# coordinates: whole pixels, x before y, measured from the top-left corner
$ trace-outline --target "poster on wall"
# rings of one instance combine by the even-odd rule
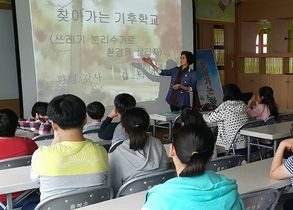
[[[208,49],[210,50],[197,50],[196,53],[196,63],[197,83],[197,87],[198,95],[201,106],[203,106],[207,104],[214,105],[218,105],[222,102],[223,96],[223,91],[217,66],[214,57],[212,50]]]

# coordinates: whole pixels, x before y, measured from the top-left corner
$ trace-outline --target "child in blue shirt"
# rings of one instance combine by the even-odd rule
[[[244,204],[238,192],[236,181],[227,179],[224,175],[218,174],[212,171],[207,171],[205,170],[207,162],[210,160],[213,154],[214,144],[214,136],[210,128],[203,124],[189,124],[181,127],[174,135],[174,141],[170,147],[170,155],[173,159],[177,174],[178,177],[170,179],[163,184],[155,186],[149,190],[143,210],[158,210],[162,209],[175,210],[183,210],[187,209],[192,210],[218,210],[223,209],[236,210],[240,210],[244,209]]]

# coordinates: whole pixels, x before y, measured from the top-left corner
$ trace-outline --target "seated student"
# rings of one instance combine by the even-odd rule
[[[95,101],[87,105],[86,110],[87,114],[92,120],[92,122],[86,124],[83,129],[84,131],[86,130],[99,129],[102,123],[102,121],[101,121],[103,117],[105,112],[105,108],[103,104],[97,101]]]
[[[224,147],[227,151],[237,131],[242,124],[248,121],[247,113],[247,107],[245,103],[240,100],[241,96],[241,92],[238,86],[234,84],[226,84],[223,89],[224,96],[223,97],[223,102],[215,110],[203,115],[204,120],[208,123],[217,122],[218,127],[218,131],[216,144]],[[241,149],[247,147],[246,141],[244,137],[240,136],[235,143],[236,149]]]
[[[227,179],[224,175],[218,174],[213,171],[206,171],[206,167],[207,163],[211,158],[213,154],[214,144],[214,136],[212,132],[207,126],[198,124],[189,124],[183,126],[177,130],[174,135],[174,140],[170,147],[170,154],[173,159],[178,177],[170,179],[163,184],[155,186],[149,190],[145,203],[142,209],[145,210],[155,210],[159,209],[178,210],[184,209],[193,210],[218,210],[223,209],[236,210],[240,210],[244,209],[243,201],[238,193],[236,181]]]
[[[258,91],[258,96],[253,95],[251,99],[249,100],[247,108],[247,114],[249,119],[264,120],[271,116],[279,117],[277,116],[279,116],[277,103],[276,105],[273,94],[273,89],[267,86],[262,86]],[[254,102],[256,106],[252,109],[252,105]]]
[[[183,127],[183,125],[192,124],[196,124],[208,126],[204,119],[203,120],[202,114],[195,108],[192,107],[184,109],[181,113],[181,123]],[[216,158],[218,155],[217,147],[215,143],[214,152],[212,158]],[[211,129],[216,137],[217,134],[217,127]]]
[[[33,118],[25,119],[19,119],[18,124],[19,122],[19,128],[26,130],[29,130],[34,132],[33,137],[40,135],[46,134],[53,133],[53,130],[50,122],[48,119],[47,115],[47,111],[48,103],[44,102],[36,102],[33,106],[31,112]]]
[[[206,125],[206,123],[203,118],[201,114],[200,114],[196,108],[192,107],[188,107],[188,108],[183,109],[180,115],[181,120],[181,124],[182,126],[185,125],[192,123],[195,124],[201,124]]]
[[[15,137],[15,133],[18,123],[18,118],[15,112],[9,109],[0,109],[0,146],[1,150],[0,155],[0,160],[28,155],[32,155],[34,151],[38,148],[37,144],[29,138],[25,137]],[[24,199],[13,207],[16,208],[22,206],[26,202],[32,200],[31,196],[26,199]],[[6,203],[6,195],[0,195],[0,203]],[[18,191],[17,193],[13,193],[12,199],[14,199],[23,193]],[[37,201],[39,199],[36,197]],[[2,210],[1,205],[0,208]]]
[[[113,118],[117,117],[117,115],[120,119],[121,114],[126,110],[128,109],[136,106],[136,102],[135,98],[131,95],[127,93],[123,93],[117,95],[114,100],[114,108],[111,112],[103,122],[100,128],[100,130],[98,134],[100,139],[108,140],[112,140],[112,144],[119,141],[126,140],[127,138],[126,134],[122,129],[120,122],[116,122],[112,123]]]
[[[92,143],[92,141],[84,139],[82,132],[86,119],[86,107],[83,101],[79,98],[70,94],[64,94],[56,97],[52,99],[48,106],[48,116],[52,123],[52,126],[54,130],[54,138],[52,144],[49,146],[42,146],[33,154],[32,161],[31,179],[37,182],[40,182],[41,200],[42,201],[53,195],[73,191],[77,189],[106,184],[108,165],[108,159],[106,150],[101,145]]]
[[[278,180],[283,179],[290,178],[291,183],[293,186],[293,155],[291,156],[283,163],[284,152],[289,149],[292,153],[293,151],[293,138],[292,138],[281,141],[273,158],[273,159],[270,170],[270,176],[272,179],[276,179]],[[284,202],[283,210],[292,210],[293,203],[293,199],[290,199]]]
[[[127,181],[137,176],[149,174],[167,169],[167,164],[168,158],[165,150],[161,142],[157,139],[151,136],[147,136],[147,131],[149,127],[150,121],[148,113],[142,108],[135,107],[125,111],[121,117],[121,122],[122,126],[125,130],[129,138],[121,144],[111,153],[109,153],[109,171],[110,185],[114,190],[115,194],[121,185]]]

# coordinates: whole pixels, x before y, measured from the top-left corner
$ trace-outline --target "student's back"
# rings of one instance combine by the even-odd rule
[[[121,123],[129,137],[130,138],[126,140],[120,145],[111,153],[109,153],[109,164],[110,184],[116,193],[122,184],[134,177],[148,174],[152,173],[156,171],[161,171],[167,169],[167,164],[168,158],[165,150],[163,146],[159,140],[151,136],[147,136],[146,132],[149,125],[149,117],[145,110],[141,108],[131,108],[123,113],[121,119]]]
[[[257,97],[253,95],[251,99],[249,100],[247,108],[247,114],[249,119],[252,120],[265,120],[269,117],[272,116],[277,117],[279,116],[277,103],[276,105],[273,94],[273,90],[272,88],[267,86],[262,86],[258,91],[258,95]],[[256,107],[252,108],[253,103],[255,103]]]
[[[218,130],[216,144],[225,147],[226,151],[228,149],[237,131],[242,124],[248,121],[247,112],[247,107],[245,103],[240,100],[241,96],[241,91],[236,85],[232,84],[224,85],[224,93],[223,102],[215,110],[208,113],[203,116],[206,122],[210,123],[211,122],[217,122]],[[246,141],[244,137],[240,136],[235,143],[236,149],[241,149],[247,147]]]
[[[112,122],[112,121],[115,117],[119,117],[120,119],[121,114],[128,109],[136,106],[136,102],[135,98],[131,95],[127,93],[121,93],[116,96],[114,100],[114,108],[109,114],[103,122],[101,126],[98,134],[100,139],[108,140],[112,140],[112,144],[121,140],[126,140],[126,135],[124,131],[121,128],[120,122]]]
[[[149,190],[143,210],[155,210],[159,209],[178,210],[207,210],[243,210],[244,208],[242,200],[238,192],[236,181],[227,179],[224,175],[217,174],[213,171],[206,171],[206,164],[212,157],[214,146],[214,136],[211,130],[206,125],[194,124],[189,124],[181,127],[173,136],[174,140],[170,147],[170,155],[173,159],[177,174],[178,177],[170,179],[163,184],[155,186]]]
[[[35,137],[39,135],[41,135],[53,133],[52,125],[51,124],[49,120],[47,115],[47,111],[48,103],[46,102],[36,102],[33,106],[31,112],[31,114],[33,118],[23,119],[19,119],[19,128],[26,130],[29,130],[33,132],[33,137]]]
[[[0,155],[0,160],[27,155],[32,155],[34,151],[38,148],[37,144],[31,139],[26,137],[19,137],[15,136],[15,132],[18,124],[18,118],[16,114],[16,113],[11,110],[7,109],[4,109],[0,110],[0,146],[1,150]]]
[[[101,102],[95,101],[87,105],[86,110],[88,117],[92,118],[91,119],[91,122],[87,123],[84,127],[83,130],[85,131],[87,130],[100,129],[102,123],[102,119],[104,115],[105,111],[105,107],[104,106]]]
[[[144,148],[140,150],[135,151],[130,149],[130,140],[126,140],[120,145],[111,153],[109,155],[109,162],[110,184],[116,193],[122,184],[131,179],[138,176],[150,174],[156,171],[161,171],[167,169],[167,160],[168,160],[166,152],[160,141],[152,136],[148,136],[147,142]]]
[[[107,175],[107,155],[105,150],[101,145],[97,145],[88,139],[83,141],[75,141],[77,142],[67,141],[62,142],[49,146],[42,146],[34,153],[32,162],[33,174],[40,176],[39,179],[41,186],[41,200],[54,195],[75,190],[81,188],[99,185],[103,185],[106,183]]]
[[[41,200],[43,200],[53,195],[75,190],[81,188],[93,186],[102,185],[106,183],[107,176],[108,162],[106,150],[102,146],[94,144],[92,141],[84,139],[82,132],[83,127],[86,121],[86,108],[84,102],[79,98],[73,95],[68,94],[55,97],[49,104],[48,109],[48,116],[52,121],[52,125],[54,129],[54,138],[51,146],[42,146],[33,154],[32,163],[32,169],[31,176],[33,180],[40,182]]]
[[[15,136],[15,132],[18,124],[18,118],[15,112],[11,110],[7,109],[4,109],[0,110],[0,146],[1,150],[0,155],[0,160],[4,160],[10,158],[19,157],[27,155],[32,155],[34,151],[38,148],[37,144],[31,139],[30,138],[20,137]],[[5,203],[6,201],[6,195],[0,195],[0,202]],[[17,192],[19,193],[13,193],[12,198],[13,199],[14,199],[23,193],[21,192]],[[1,206],[0,209],[2,209]],[[17,207],[19,206],[14,206]]]

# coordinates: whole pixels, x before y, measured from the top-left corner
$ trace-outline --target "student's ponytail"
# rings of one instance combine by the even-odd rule
[[[203,174],[205,172],[206,164],[210,159],[213,153],[214,147],[214,136],[210,128],[205,125],[193,124],[189,124],[180,128],[174,135],[174,140],[173,144],[175,148],[177,156],[182,163],[187,165],[186,166],[179,175],[181,177],[189,177]]]
[[[146,144],[148,138],[147,136],[147,132],[149,125],[150,121],[148,113],[142,108],[138,107],[134,107],[127,110],[122,114],[121,119],[121,123],[129,137],[130,141],[130,149],[135,150],[142,150]]]

